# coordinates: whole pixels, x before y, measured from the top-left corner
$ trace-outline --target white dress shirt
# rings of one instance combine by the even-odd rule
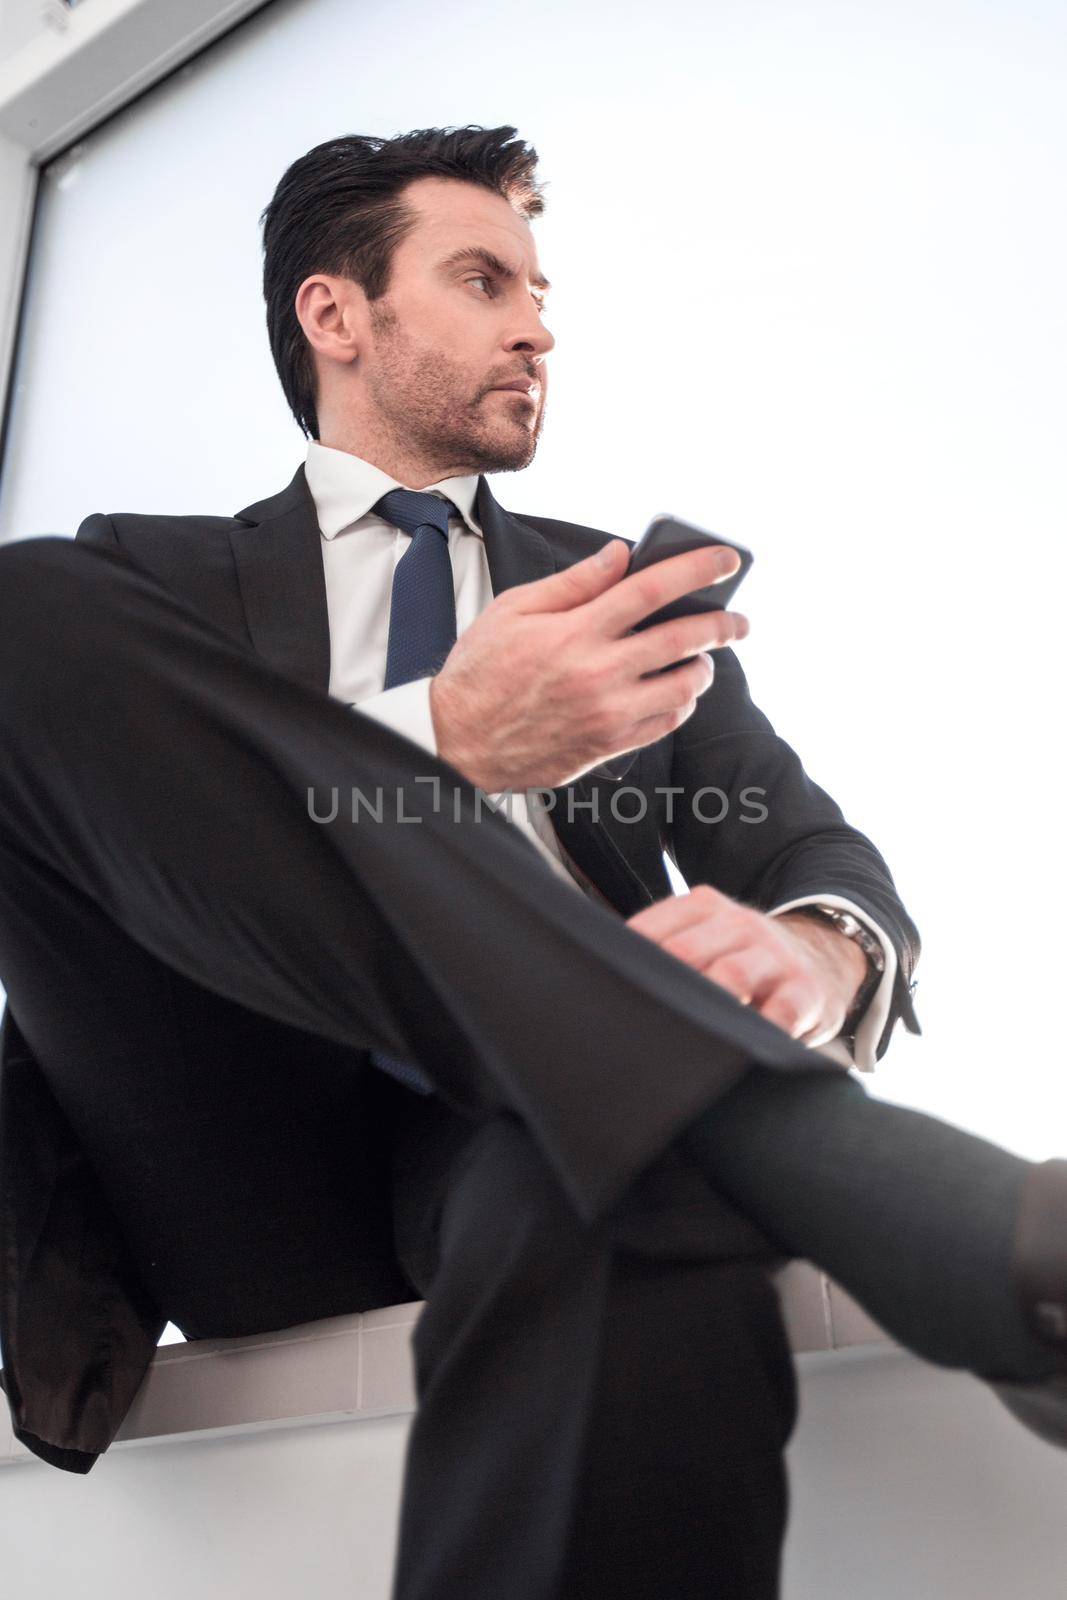
[[[429,699],[430,676],[383,691],[394,572],[411,539],[370,509],[390,490],[407,487],[356,455],[310,441],[305,465],[306,479],[317,511],[325,576],[331,652],[329,695],[394,729],[437,757],[438,752]],[[454,576],[457,634],[461,633],[494,598],[482,532],[474,515],[478,475],[448,478],[419,491],[449,499],[457,509],[449,517],[448,547]],[[843,896],[828,893],[803,897],[773,908],[772,916],[815,901],[850,911],[879,938],[885,957],[885,971],[856,1031],[854,1056],[840,1036],[819,1048],[841,1064],[873,1071],[877,1043],[888,1016],[897,963],[895,950],[883,930],[862,910]],[[500,793],[489,797],[505,817],[528,836],[548,865],[564,882],[604,902],[605,898],[564,850],[537,790]]]

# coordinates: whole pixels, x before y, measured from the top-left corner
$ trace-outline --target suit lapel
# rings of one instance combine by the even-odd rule
[[[303,463],[283,491],[245,508],[236,517],[247,526],[232,530],[230,537],[249,632],[255,649],[276,668],[321,693],[329,692],[330,638],[320,531]],[[594,771],[554,791],[553,825],[565,848],[598,888],[622,914],[629,915],[653,899],[606,828],[592,819],[607,814],[612,784]],[[494,597],[516,585],[548,576],[559,567],[553,549],[543,534],[497,504],[484,476],[479,477],[474,513],[482,531]]]
[[[327,693],[330,674],[330,639],[320,532],[314,505],[302,463],[286,489],[237,513],[237,518],[249,525],[232,531],[230,537],[249,632],[255,649],[275,668],[316,690]]]
[[[541,533],[499,506],[492,495],[485,477],[479,476],[475,505],[475,517],[482,531],[494,597],[511,587],[548,576],[557,569],[553,551]]]

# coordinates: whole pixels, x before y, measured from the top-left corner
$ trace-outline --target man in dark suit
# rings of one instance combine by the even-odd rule
[[[484,474],[527,465],[541,429],[550,338],[535,302],[544,287],[530,230],[533,160],[506,128],[331,141],[292,166],[267,210],[265,283],[271,344],[290,406],[313,442],[287,488],[230,518],[91,515],[70,541],[37,538],[1,552],[0,974],[8,989],[0,1070],[3,1380],[18,1437],[56,1467],[86,1472],[115,1435],[168,1318],[190,1338],[245,1334],[426,1295],[414,1342],[420,1407],[410,1443],[397,1582],[399,1600],[774,1596],[787,1499],[781,1456],[795,1417],[795,1385],[770,1270],[790,1255],[810,1255],[920,1355],[1025,1385],[1059,1371],[1059,1348],[1027,1310],[1067,1297],[1060,1260],[1031,1246],[1051,1212],[1031,1165],[931,1119],[870,1100],[842,1066],[883,1054],[897,1016],[916,1027],[909,990],[919,942],[883,862],[752,704],[730,643],[746,630],[730,613],[632,633],[635,621],[725,569],[704,552],[625,579],[625,545],[595,529],[503,511]],[[675,897],[662,860],[666,844],[691,888]],[[1041,1259],[1043,1274],[1018,1290],[1011,1268]],[[714,789],[727,803],[715,822],[694,800]]]

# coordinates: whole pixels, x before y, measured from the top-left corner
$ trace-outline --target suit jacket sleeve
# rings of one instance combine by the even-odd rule
[[[733,650],[715,651],[716,679],[672,740],[671,784],[676,790],[664,845],[689,885],[706,881],[736,899],[766,911],[809,896],[838,895],[852,902],[885,932],[898,956],[890,1009],[875,1050],[879,1060],[884,1054],[899,1016],[911,1032],[920,1032],[911,997],[915,986],[912,975],[920,952],[919,933],[900,900],[887,864],[869,838],[848,824],[836,802],[808,776],[795,752],[775,731],[767,717],[753,703],[742,668]]]

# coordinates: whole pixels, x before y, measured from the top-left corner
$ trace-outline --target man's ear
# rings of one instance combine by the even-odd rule
[[[294,310],[309,345],[319,358],[344,364],[354,361],[366,345],[369,331],[369,308],[362,286],[345,277],[317,274],[304,279],[298,290],[294,302]]]

